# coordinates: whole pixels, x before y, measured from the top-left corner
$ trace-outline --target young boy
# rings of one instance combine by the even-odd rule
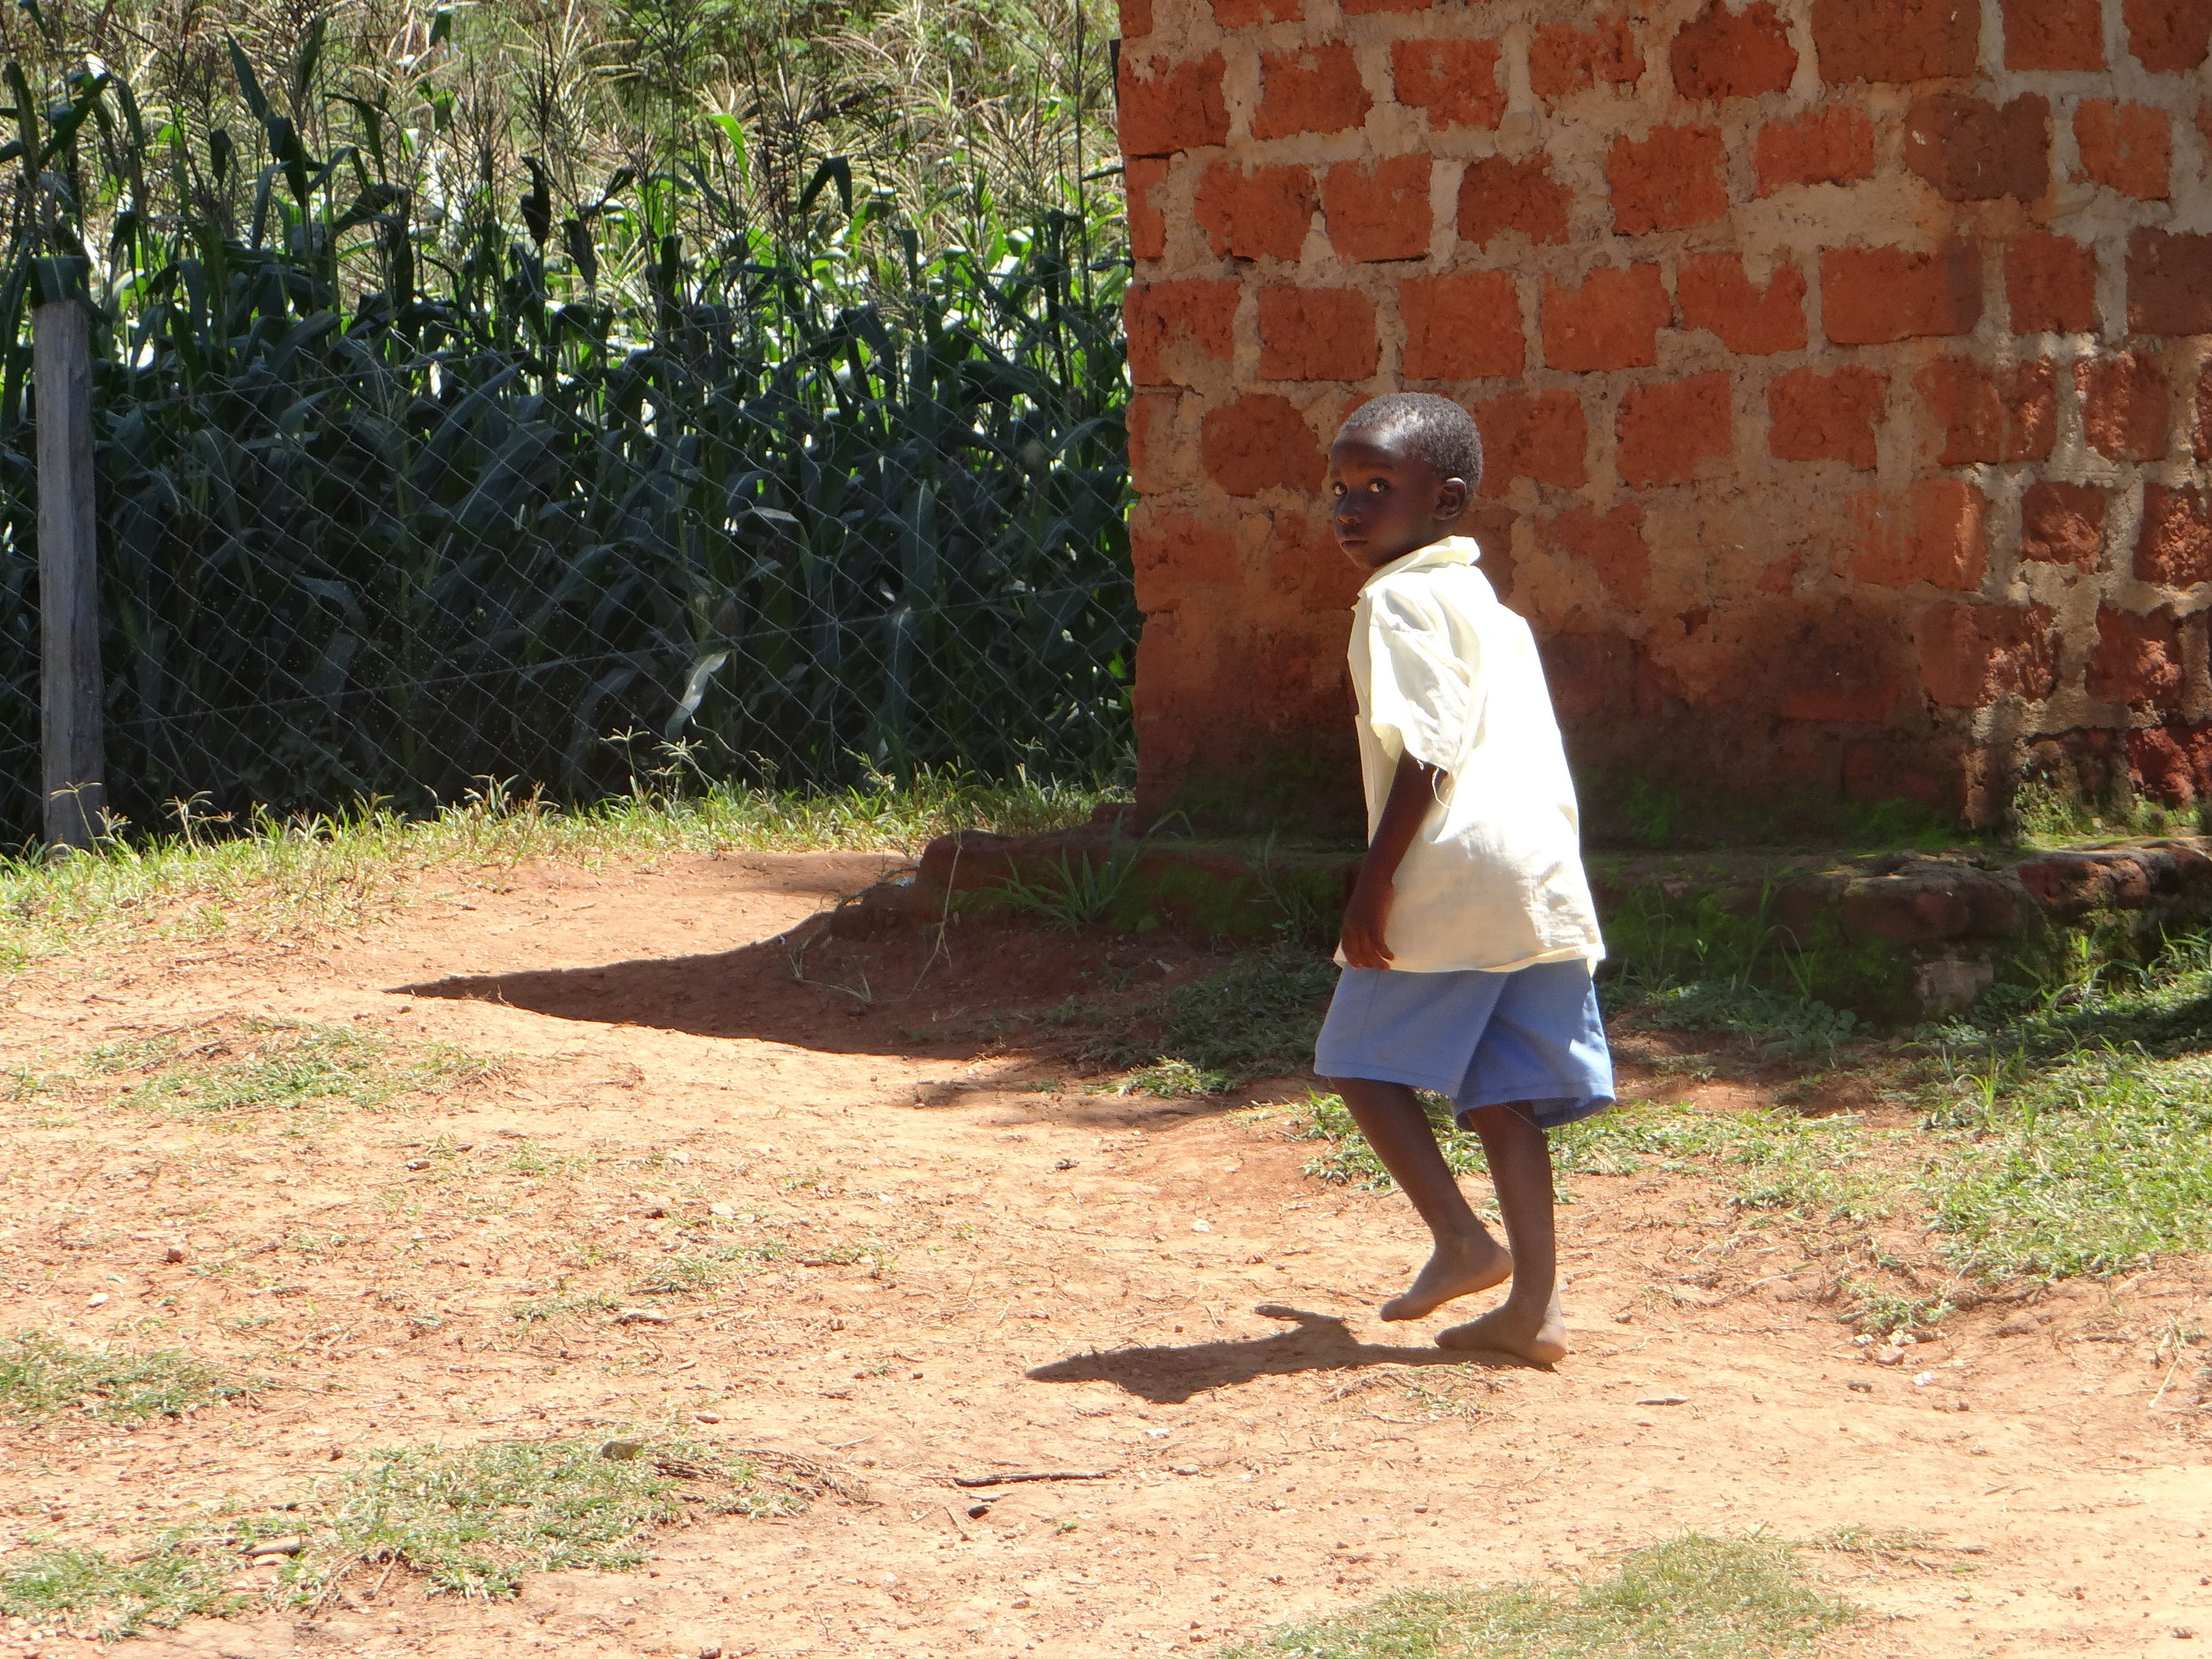
[[[1331,449],[1328,480],[1338,544],[1369,576],[1355,609],[1350,654],[1371,844],[1344,913],[1339,960],[1345,966],[1319,1039],[1316,1063],[1434,1236],[1434,1253],[1408,1291],[1380,1309],[1385,1320],[1409,1320],[1511,1278],[1510,1293],[1496,1310],[1439,1333],[1441,1347],[1499,1350],[1547,1364],[1567,1352],[1556,1291],[1553,1173],[1546,1132],[1602,1110],[1613,1099],[1611,1066],[1591,977],[1604,949],[1578,853],[1578,810],[1532,634],[1474,568],[1480,549],[1456,531],[1482,476],[1480,437],[1465,410],[1441,396],[1398,393],[1366,403],[1346,423]],[[1480,1225],[1449,1171],[1414,1089],[1442,1093],[1484,1146],[1510,1252]]]

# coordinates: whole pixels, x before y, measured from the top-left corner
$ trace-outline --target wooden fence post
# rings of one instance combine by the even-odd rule
[[[73,293],[34,306],[33,381],[35,406],[42,679],[44,830],[47,842],[56,848],[89,849],[102,831],[105,797],[102,671],[97,602],[97,549],[88,312],[81,299]]]

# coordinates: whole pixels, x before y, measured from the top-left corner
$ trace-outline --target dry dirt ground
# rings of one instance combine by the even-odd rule
[[[0,1067],[54,1073],[99,1045],[303,1019],[509,1057],[495,1074],[420,1100],[335,1115],[144,1111],[119,1093],[91,1111],[34,1093],[4,1110],[8,1210],[0,1218],[0,1330],[188,1349],[273,1380],[256,1399],[143,1427],[0,1426],[0,1550],[39,1536],[117,1548],[214,1502],[281,1503],[372,1447],[664,1431],[826,1462],[866,1487],[783,1519],[708,1518],[657,1533],[650,1565],[628,1574],[543,1574],[503,1604],[426,1599],[418,1582],[363,1576],[318,1611],[278,1608],[142,1638],[147,1655],[411,1654],[1106,1655],[1200,1651],[1390,1590],[1571,1574],[1681,1531],[1910,1533],[1887,1554],[1813,1552],[1816,1571],[1867,1611],[1830,1649],[1847,1655],[2193,1655],[2212,1645],[2212,1483],[2199,1351],[2158,1348],[2152,1333],[2205,1313],[2204,1275],[2191,1263],[1955,1317],[1903,1368],[1872,1366],[1788,1232],[1755,1225],[1691,1175],[1578,1176],[1563,1222],[1573,1355],[1553,1371],[1469,1363],[1372,1314],[1420,1260],[1417,1225],[1396,1196],[1333,1187],[1301,1172],[1313,1148],[1225,1105],[1087,1093],[1064,1031],[1012,1017],[1073,995],[1131,996],[1214,961],[1194,942],[956,929],[911,995],[925,941],[822,942],[794,967],[787,931],[876,876],[882,860],[741,855],[633,869],[446,872],[380,925],[260,944],[166,943],[33,970],[7,992]],[[723,1283],[652,1295],[655,1266],[703,1236],[761,1241]],[[91,1647],[0,1632],[0,1655]],[[1018,1473],[1097,1477],[962,1488],[954,1479]]]

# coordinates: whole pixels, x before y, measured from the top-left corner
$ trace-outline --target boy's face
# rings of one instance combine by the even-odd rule
[[[1330,451],[1327,488],[1333,503],[1332,526],[1340,546],[1356,565],[1372,571],[1453,534],[1472,498],[1466,480],[1444,475],[1432,464],[1380,435],[1362,433],[1340,437]]]

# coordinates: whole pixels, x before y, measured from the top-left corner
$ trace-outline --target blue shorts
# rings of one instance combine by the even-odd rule
[[[1551,1130],[1594,1115],[1614,1101],[1614,1073],[1588,964],[1577,958],[1507,972],[1466,971],[1420,972],[1344,968],[1317,1042],[1315,1069],[1323,1078],[1349,1078],[1402,1083],[1444,1094],[1461,1114],[1486,1106],[1525,1102],[1540,1126]]]

